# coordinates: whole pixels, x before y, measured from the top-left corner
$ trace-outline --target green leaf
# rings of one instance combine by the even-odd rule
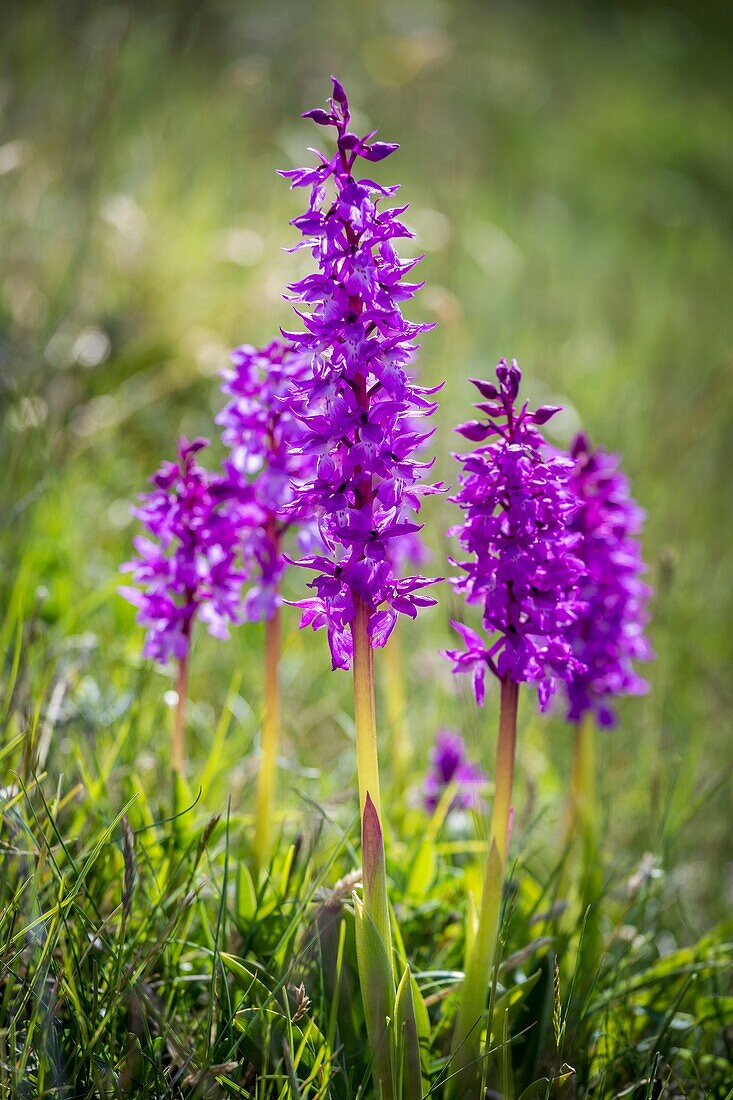
[[[550,1078],[542,1077],[531,1083],[520,1095],[516,1100],[543,1100],[549,1096],[551,1084]]]
[[[423,1079],[421,1051],[412,977],[408,965],[404,972],[396,994],[394,1013],[394,1037],[396,1076],[399,1083],[398,1093],[402,1100],[421,1100],[423,1093]]]
[[[435,878],[437,867],[437,857],[433,841],[429,838],[423,838],[419,845],[415,854],[407,884],[407,893],[410,897],[421,900],[425,897]]]
[[[257,898],[256,891],[252,877],[245,863],[241,860],[238,865],[236,884],[236,910],[239,921],[244,924],[252,920],[257,910]]]
[[[391,1052],[390,1018],[395,1002],[395,990],[391,962],[387,957],[384,945],[376,926],[358,896],[354,894],[356,949],[364,1009],[376,1091],[381,1100],[396,1100]]]
[[[524,1000],[534,987],[542,974],[542,970],[538,969],[523,982],[516,984],[496,998],[494,1008],[494,1012],[497,1014],[505,1012],[519,1004]]]
[[[281,871],[280,884],[280,890],[283,895],[287,894],[294,861],[296,853],[295,845],[290,845],[286,854]]]
[[[364,905],[374,923],[384,945],[390,945],[390,925],[387,895],[386,866],[383,834],[378,814],[370,796],[367,793],[362,820],[362,854]]]
[[[492,1025],[493,1030],[499,1034],[499,1082],[501,1095],[504,1100],[514,1100],[515,1096],[514,1089],[514,1078],[512,1064],[511,1042],[509,1027],[509,1015],[508,1008],[504,1007],[497,1013],[495,1009]]]
[[[431,1024],[429,1014],[421,991],[417,983],[413,974],[411,973],[410,978],[412,989],[412,995],[418,1034],[422,1049],[426,1056],[430,1045],[431,1037]]]
[[[248,997],[254,994],[265,1003],[273,1002],[274,994],[254,971],[246,966],[243,961],[227,953],[219,952],[219,957],[225,968],[237,978],[247,987]]]
[[[564,1063],[558,1075],[551,1078],[545,1077],[539,1078],[530,1084],[519,1096],[516,1100],[548,1100],[554,1091],[554,1087],[566,1084],[570,1079],[574,1077],[576,1072],[574,1068]]]

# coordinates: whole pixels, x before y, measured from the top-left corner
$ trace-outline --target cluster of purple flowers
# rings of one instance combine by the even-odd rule
[[[500,361],[496,369],[497,383],[473,380],[484,400],[476,406],[486,418],[461,425],[456,431],[478,445],[472,452],[458,457],[462,465],[459,492],[452,499],[464,510],[464,522],[448,531],[472,557],[457,564],[466,574],[453,582],[469,603],[481,606],[483,626],[490,636],[488,643],[475,631],[460,623],[453,623],[467,649],[447,651],[456,672],[472,672],[477,703],[482,704],[485,692],[484,679],[487,667],[501,680],[536,683],[541,707],[545,707],[559,680],[570,680],[585,668],[571,645],[569,629],[586,607],[579,587],[585,570],[577,551],[582,537],[570,525],[578,506],[570,481],[573,465],[569,457],[549,454],[539,428],[559,410],[549,405],[532,412],[517,403],[521,373],[515,362]]]
[[[143,590],[123,585],[119,592],[138,608],[138,621],[147,628],[144,656],[163,662],[171,658],[184,659],[188,652],[193,621],[198,616],[213,636],[227,638],[229,625],[242,622],[241,589],[247,578],[241,559],[241,547],[245,533],[257,519],[259,510],[250,493],[238,485],[231,469],[214,475],[198,463],[197,454],[209,445],[207,440],[200,438],[190,441],[180,439],[178,462],[166,462],[151,479],[154,489],[143,495],[132,513],[143,523],[150,536],[137,536],[133,543],[138,556],[121,567]]]
[[[434,413],[433,390],[416,386],[407,369],[416,349],[415,336],[432,326],[408,322],[399,308],[423,285],[404,281],[419,259],[400,260],[393,242],[412,235],[399,218],[407,207],[379,209],[398,189],[354,177],[356,161],[377,162],[390,155],[398,146],[374,140],[374,132],[360,138],[349,129],[350,114],[346,93],[335,78],[328,108],[309,111],[304,117],[336,130],[336,151],[330,159],[319,152],[317,166],[282,172],[294,187],[310,188],[309,209],[292,223],[305,238],[297,247],[311,249],[319,269],[288,287],[306,331],[284,334],[311,365],[306,375],[293,381],[288,400],[289,408],[305,429],[300,453],[318,456],[314,473],[296,486],[293,509],[310,509],[316,517],[325,552],[301,559],[297,564],[315,570],[314,597],[299,601],[302,626],[327,627],[333,667],[349,667],[353,651],[351,629],[360,601],[367,610],[371,645],[384,646],[400,613],[415,617],[418,608],[436,602],[421,591],[433,581],[421,576],[400,577],[396,574],[391,549],[397,539],[416,534],[421,526],[411,520],[425,494],[442,490],[419,481],[431,464],[414,456],[431,433],[418,432],[414,421]]]
[[[222,440],[230,450],[232,465],[246,485],[251,485],[254,500],[261,510],[258,522],[249,528],[244,552],[253,582],[245,599],[243,615],[249,621],[271,618],[280,601],[280,582],[286,563],[282,550],[282,539],[289,527],[297,528],[299,545],[303,553],[314,547],[315,535],[306,504],[294,500],[295,487],[315,472],[315,457],[303,448],[304,429],[302,423],[291,415],[286,398],[293,383],[302,381],[308,373],[308,358],[283,341],[274,341],[262,349],[244,345],[232,352],[232,369],[225,372],[222,390],[230,399],[215,420],[222,427]]]
[[[448,811],[476,808],[479,802],[481,789],[485,784],[485,777],[482,770],[468,760],[464,741],[456,731],[442,728],[436,735],[435,744],[430,755],[430,766],[423,782],[423,800],[425,808],[431,813],[435,810],[449,785],[455,786],[455,793]]]
[[[421,258],[400,260],[393,242],[413,236],[400,219],[406,206],[381,208],[399,189],[355,176],[357,161],[381,162],[399,147],[351,132],[348,99],[335,77],[329,106],[303,115],[335,131],[336,147],[332,158],[316,151],[317,165],[283,172],[293,187],[310,189],[309,209],[293,221],[318,269],[288,287],[305,331],[287,333],[261,350],[247,345],[236,349],[222,387],[229,401],[217,418],[231,458],[216,475],[199,466],[197,456],[208,442],[180,440],[178,462],[163,464],[134,512],[149,532],[134,539],[137,556],[123,567],[141,588],[123,587],[147,632],[144,654],[159,661],[186,656],[196,615],[218,636],[226,636],[229,624],[271,617],[280,601],[280,580],[287,563],[281,540],[289,528],[297,530],[301,559],[296,564],[315,571],[314,596],[298,601],[302,626],[327,627],[333,667],[349,668],[353,653],[352,627],[360,608],[366,609],[371,645],[384,646],[400,613],[414,618],[419,608],[437,602],[423,590],[435,580],[406,573],[426,558],[415,519],[424,495],[444,491],[422,480],[433,464],[421,453],[433,433],[421,423],[435,412],[434,389],[417,386],[410,370],[419,334],[432,326],[406,321],[400,308],[423,286],[406,278]],[[591,449],[585,436],[577,436],[570,456],[548,447],[540,429],[559,409],[549,405],[533,411],[519,402],[520,368],[501,359],[494,381],[473,380],[483,399],[475,406],[483,416],[456,429],[476,447],[460,457],[459,491],[452,499],[464,511],[463,522],[449,530],[467,554],[453,583],[469,604],[480,605],[485,635],[454,622],[466,648],[447,651],[457,673],[472,673],[476,700],[484,702],[486,669],[502,680],[536,683],[542,709],[563,681],[571,721],[592,710],[603,725],[613,721],[610,697],[646,690],[632,663],[652,656],[644,631],[649,587],[640,579],[644,569],[638,538],[644,520],[615,456]],[[447,733],[435,748],[432,783],[436,793],[448,772],[470,786],[474,772]]]
[[[568,634],[574,653],[583,666],[566,685],[569,720],[579,720],[587,711],[593,711],[601,725],[613,725],[614,714],[609,702],[614,696],[644,693],[648,684],[634,671],[633,660],[649,660],[654,655],[643,631],[647,620],[646,604],[652,590],[640,579],[644,570],[639,539],[645,514],[631,497],[628,480],[620,469],[618,456],[592,449],[585,435],[579,434],[570,451],[575,464],[570,486],[579,505],[571,521],[571,529],[581,537],[577,551],[583,562],[585,575],[580,589],[586,608],[571,624]]]

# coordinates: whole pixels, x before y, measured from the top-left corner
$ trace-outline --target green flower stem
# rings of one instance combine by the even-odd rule
[[[368,631],[369,612],[362,600],[357,597],[356,615],[352,625],[354,702],[357,766],[360,802],[360,817],[362,817],[368,794],[381,821],[381,813],[374,689],[373,651],[369,642]]]
[[[258,777],[254,850],[256,867],[260,868],[266,864],[269,857],[272,809],[277,773],[277,763],[280,735],[279,667],[280,655],[280,614],[277,606],[271,617],[265,621],[264,698],[262,733],[262,752]]]
[[[558,896],[567,898],[575,879],[580,895],[582,892],[580,880],[584,874],[582,867],[587,865],[589,860],[595,864],[597,852],[596,734],[594,719],[591,714],[586,713],[580,722],[574,723],[574,748],[567,803],[565,812],[561,847],[566,854],[557,885]],[[581,870],[579,874],[575,869],[578,856],[580,857]]]
[[[407,718],[407,709],[405,696],[403,655],[398,631],[395,630],[387,645],[384,664],[384,693],[388,722],[391,733],[391,755],[394,767],[393,773],[397,782],[397,790],[403,790],[408,773],[411,756],[411,748]]]
[[[567,917],[568,930],[574,925],[582,924],[582,934],[579,941],[576,965],[576,986],[579,997],[583,997],[592,986],[602,951],[602,942],[598,913],[598,902],[602,892],[602,865],[598,811],[596,742],[597,732],[593,714],[587,713],[576,726],[567,840],[568,853],[575,844],[579,845],[578,860],[574,871],[566,872],[567,877],[573,876],[575,889]]]
[[[182,776],[184,769],[186,753],[185,744],[185,719],[188,688],[188,648],[185,654],[179,661],[176,685],[176,693],[177,699],[174,712],[171,736],[171,763],[174,771],[177,775]]]
[[[354,704],[362,847],[363,905],[357,897],[355,906],[357,954],[359,973],[376,1093],[380,1100],[396,1100],[395,1094],[391,1036],[387,1019],[393,1017],[396,991],[388,899],[384,845],[380,816],[380,798],[374,692],[373,652],[368,637],[369,611],[362,601],[358,599],[355,618],[352,624]]]
[[[500,718],[495,777],[495,789],[490,826],[487,857],[479,911],[478,927],[466,959],[466,968],[453,1041],[453,1058],[450,1068],[455,1075],[451,1081],[451,1093],[472,1100],[479,1097],[481,1082],[481,1022],[486,1006],[491,980],[501,912],[503,883],[505,878],[509,839],[511,804],[515,757],[518,684],[505,679],[501,684]]]
[[[586,713],[581,721],[576,723],[575,734],[573,767],[571,780],[570,835],[579,829],[584,836],[595,832],[594,826],[596,797],[596,734],[594,720],[591,714]]]

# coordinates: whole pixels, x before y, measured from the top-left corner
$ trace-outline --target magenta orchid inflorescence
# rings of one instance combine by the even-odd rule
[[[480,605],[487,639],[461,623],[453,623],[467,649],[447,651],[456,672],[472,673],[477,703],[483,704],[487,668],[501,680],[536,683],[541,707],[545,707],[559,680],[567,680],[584,669],[569,640],[569,630],[584,608],[579,586],[585,569],[577,551],[581,536],[569,527],[578,506],[569,483],[573,464],[569,458],[548,453],[540,429],[559,409],[548,405],[532,412],[517,403],[521,373],[515,362],[500,361],[496,369],[497,383],[473,380],[484,400],[476,406],[486,417],[461,425],[456,431],[478,445],[471,453],[456,456],[461,463],[460,490],[453,499],[465,513],[463,524],[450,529],[471,558],[456,563],[466,574],[452,582],[470,604]]]
[[[615,717],[610,701],[617,695],[644,693],[649,685],[634,671],[633,660],[649,660],[654,655],[643,631],[648,620],[646,606],[652,589],[640,579],[644,569],[639,538],[643,525],[644,513],[631,496],[627,477],[619,468],[618,456],[592,449],[585,435],[578,434],[571,449],[574,468],[570,485],[580,505],[571,520],[572,530],[581,536],[578,552],[583,561],[586,575],[581,588],[587,608],[571,625],[568,634],[575,654],[583,665],[565,685],[568,701],[568,718],[577,721],[587,712],[593,712],[601,725],[612,725]]]
[[[398,146],[373,140],[374,132],[362,138],[349,130],[350,113],[346,93],[335,78],[328,108],[306,112],[305,117],[336,131],[336,151],[330,159],[318,152],[318,166],[282,172],[294,187],[310,188],[309,210],[292,222],[305,238],[297,248],[310,248],[319,269],[288,287],[306,331],[285,334],[297,352],[308,357],[309,371],[293,381],[287,403],[305,430],[300,453],[317,456],[315,472],[295,487],[292,509],[310,509],[316,517],[325,552],[300,559],[298,564],[318,573],[309,586],[317,594],[296,604],[302,609],[301,626],[327,627],[333,667],[349,668],[352,656],[351,630],[359,600],[368,609],[371,646],[385,645],[399,613],[415,617],[418,608],[436,602],[422,590],[433,581],[421,576],[398,577],[393,567],[391,549],[395,541],[421,530],[413,520],[424,495],[442,490],[419,480],[432,464],[414,456],[431,433],[416,430],[415,419],[432,415],[436,406],[430,398],[438,390],[416,386],[407,369],[416,350],[415,337],[431,325],[408,322],[399,308],[423,285],[404,281],[418,259],[400,260],[392,242],[413,236],[399,219],[406,207],[379,209],[398,189],[355,177],[357,161],[377,162],[390,155]]]
[[[241,563],[240,549],[245,531],[257,520],[258,508],[250,493],[238,484],[231,470],[213,474],[198,463],[197,454],[210,444],[203,438],[180,440],[178,462],[165,462],[152,478],[153,490],[140,496],[140,504],[131,510],[147,529],[149,536],[137,536],[133,543],[138,556],[121,566],[141,588],[122,586],[119,592],[138,608],[138,621],[147,628],[144,655],[162,663],[171,658],[184,659],[189,651],[192,623],[198,617],[213,636],[227,638],[229,625],[242,622],[242,587],[247,578]]]
[[[305,432],[302,422],[293,416],[286,399],[293,382],[301,382],[307,376],[309,357],[279,339],[261,349],[245,345],[233,350],[232,369],[225,371],[222,390],[230,399],[215,420],[222,428],[222,441],[230,449],[232,465],[246,485],[250,485],[256,502],[262,511],[258,522],[247,530],[243,552],[250,567],[252,583],[244,602],[244,617],[251,621],[270,618],[281,601],[280,581],[287,563],[283,553],[283,539],[289,528],[295,529],[301,552],[311,550],[318,540],[310,519],[311,510],[302,499],[295,500],[296,487],[315,472],[316,458],[302,449]]]

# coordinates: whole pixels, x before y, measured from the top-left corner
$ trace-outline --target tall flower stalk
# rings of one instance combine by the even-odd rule
[[[425,494],[441,490],[420,481],[432,463],[418,460],[414,454],[431,434],[416,431],[415,422],[434,413],[433,391],[417,386],[406,369],[416,350],[415,337],[431,326],[407,322],[400,308],[422,285],[405,281],[418,259],[400,260],[392,242],[412,236],[400,219],[405,207],[381,208],[398,190],[355,175],[359,161],[374,163],[391,155],[398,146],[374,140],[374,131],[362,138],[349,129],[350,109],[343,87],[335,78],[327,108],[311,110],[303,116],[335,132],[336,149],[331,158],[319,152],[317,166],[282,172],[294,187],[309,188],[309,208],[291,223],[304,235],[299,247],[310,249],[318,269],[289,286],[305,331],[285,333],[297,351],[308,357],[311,370],[291,387],[288,405],[305,430],[300,452],[317,457],[315,473],[296,487],[294,505],[314,512],[325,552],[302,558],[297,564],[317,573],[309,586],[316,594],[296,603],[302,610],[301,627],[327,628],[333,668],[352,668],[365,901],[355,900],[360,974],[378,1092],[391,1097],[394,1089],[394,1059],[385,1055],[387,1019],[394,1016],[395,991],[381,816],[374,692],[373,649],[386,644],[400,614],[415,618],[419,608],[436,602],[422,590],[434,581],[421,576],[398,577],[391,562],[390,549],[396,539],[421,530],[412,518]]]
[[[480,606],[485,637],[461,623],[452,624],[465,642],[465,649],[447,651],[457,673],[471,673],[477,704],[484,703],[486,671],[493,673],[501,686],[494,797],[488,832],[488,847],[475,936],[470,937],[453,1045],[453,1091],[478,1097],[481,1078],[481,1033],[495,957],[511,828],[519,683],[536,683],[541,708],[545,708],[558,683],[582,669],[565,635],[583,607],[577,590],[583,566],[575,551],[580,538],[568,526],[577,506],[568,484],[572,466],[569,459],[548,454],[539,428],[559,410],[548,405],[533,412],[517,402],[521,377],[518,365],[501,360],[496,369],[496,382],[473,380],[483,399],[476,407],[484,416],[461,425],[456,431],[479,446],[469,453],[458,457],[462,467],[455,501],[464,512],[464,522],[450,530],[469,557],[456,563],[466,574],[452,582],[468,603]]]
[[[174,772],[179,775],[183,774],[186,757],[186,708],[188,696],[188,677],[191,621],[188,625],[184,635],[186,647],[178,659],[178,667],[175,691],[176,700],[174,711],[171,746],[171,762]]]
[[[280,610],[276,605],[265,622],[264,695],[262,726],[261,757],[257,785],[254,849],[256,867],[265,866],[270,851],[273,804],[277,778],[279,745],[281,736],[280,725],[280,684],[279,675],[280,653]]]
[[[254,846],[255,865],[262,867],[269,857],[280,740],[280,691],[279,684],[281,579],[287,563],[283,551],[283,542],[290,531],[295,530],[301,550],[311,548],[317,538],[305,506],[294,504],[295,485],[314,472],[316,459],[300,451],[304,433],[301,422],[291,415],[286,398],[292,383],[307,376],[307,359],[289,344],[278,340],[260,349],[245,344],[232,352],[232,368],[225,372],[221,390],[230,398],[217,417],[224,443],[230,450],[232,467],[257,509],[256,521],[245,532],[243,552],[252,582],[243,605],[243,617],[249,621],[265,620],[264,691],[260,766],[258,770]]]
[[[171,732],[171,764],[176,774],[182,774],[185,766],[185,714],[188,690],[189,655],[195,619],[202,621],[212,636],[228,638],[229,626],[243,621],[241,591],[248,575],[242,565],[240,549],[244,531],[251,525],[257,512],[250,494],[239,486],[229,470],[214,474],[203,468],[196,457],[209,443],[201,437],[191,441],[180,439],[177,462],[165,462],[151,479],[153,490],[141,495],[132,512],[145,526],[148,535],[134,537],[136,557],[122,566],[122,571],[131,573],[135,586],[121,586],[120,593],[138,608],[138,622],[147,629],[143,655],[165,665],[170,659],[177,662],[176,692],[177,698]]]
[[[405,688],[405,661],[399,632],[394,632],[388,643],[388,658],[383,664],[383,692],[387,719],[391,736],[390,746],[393,781],[398,792],[404,792],[408,782],[413,749],[409,725],[407,699]],[[388,546],[391,565],[397,575],[403,575],[412,569],[422,567],[428,560],[429,554],[419,534],[411,533],[392,540]]]
[[[380,790],[375,702],[373,653],[369,637],[369,609],[362,599],[357,595],[355,616],[352,622],[353,654],[353,683],[360,812],[363,817],[366,801],[370,798],[377,815],[381,819],[381,795]]]
[[[584,912],[594,899],[600,880],[600,871],[598,845],[599,830],[597,788],[597,749],[596,724],[592,712],[587,712],[574,723],[573,756],[565,824],[565,850],[570,852],[576,839],[581,843],[583,868],[581,888],[581,907]],[[569,882],[567,862],[559,878],[558,892],[562,893]]]
[[[586,606],[569,628],[569,638],[581,666],[564,686],[567,703],[567,718],[575,728],[572,772],[566,820],[566,842],[580,841],[582,865],[578,889],[580,909],[585,912],[597,899],[600,883],[598,803],[596,789],[597,726],[608,728],[615,724],[614,700],[623,695],[644,693],[649,686],[635,671],[634,662],[654,656],[645,634],[651,589],[641,578],[645,571],[640,540],[645,515],[631,495],[628,479],[620,468],[619,457],[592,447],[586,435],[578,434],[570,450],[573,467],[570,485],[578,504],[570,525],[580,538],[577,551],[585,567],[581,591]],[[584,937],[589,967],[595,963],[593,916],[591,912]]]

